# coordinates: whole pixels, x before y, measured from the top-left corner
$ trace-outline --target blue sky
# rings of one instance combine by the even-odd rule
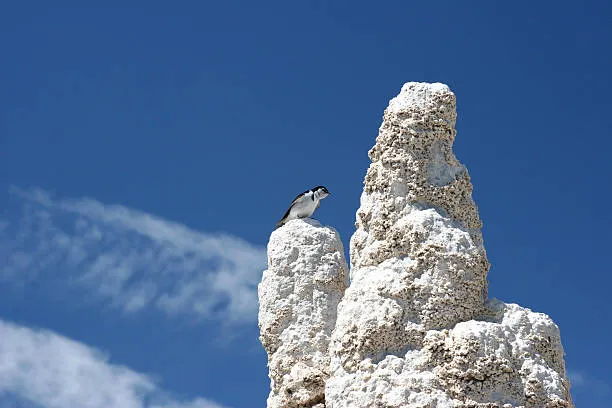
[[[265,246],[272,228],[296,193],[323,183],[333,193],[316,212],[319,220],[338,229],[347,248],[369,158],[385,106],[406,81],[446,82],[459,100],[455,155],[469,168],[484,228],[485,245],[491,263],[489,295],[549,314],[560,327],[577,406],[607,407],[612,395],[609,292],[612,281],[610,269],[611,130],[612,10],[608,2],[387,2],[375,5],[370,2],[158,2],[44,2],[19,1],[0,5],[0,276],[0,407],[243,408],[264,406],[268,390],[266,356],[257,339],[255,286],[265,265]],[[78,381],[82,388],[70,392],[66,387]]]

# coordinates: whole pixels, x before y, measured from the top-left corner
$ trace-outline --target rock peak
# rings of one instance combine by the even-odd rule
[[[471,234],[471,239],[479,251],[483,262],[483,277],[488,267],[480,231],[481,223],[476,205],[472,199],[472,185],[466,168],[455,158],[452,147],[456,133],[454,126],[456,115],[455,96],[446,85],[417,83],[410,82],[404,85],[399,95],[392,99],[384,115],[375,146],[368,153],[372,162],[365,176],[363,192],[356,222],[357,230],[351,240],[351,263],[352,267],[372,266],[392,257],[406,256],[415,240],[410,237],[412,227],[406,224],[412,212],[433,208],[443,219],[460,223],[460,227]]]
[[[321,226],[318,221],[307,219],[294,219],[272,232],[268,248],[268,268],[264,273],[258,289],[260,306],[259,313],[260,340],[268,353],[271,390],[268,400],[268,407],[291,408],[319,406],[324,401],[326,381],[329,377],[330,357],[328,351],[332,331],[335,325],[337,306],[348,283],[348,267],[345,260],[343,246],[338,233],[334,229]]]
[[[438,83],[408,82],[402,86],[400,94],[390,100],[387,112],[392,113],[399,113],[409,111],[416,106],[426,107],[431,103],[435,105],[435,100],[442,96],[446,98],[451,99],[454,105],[455,97],[454,95],[446,84]]]

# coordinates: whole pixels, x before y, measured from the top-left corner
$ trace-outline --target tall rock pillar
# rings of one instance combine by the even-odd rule
[[[337,232],[330,228],[320,226],[316,221],[296,219],[289,222],[272,233],[268,246],[268,267],[258,288],[260,306],[259,315],[260,339],[268,355],[268,363],[271,388],[267,404],[267,408],[325,408],[325,383],[329,376],[330,359],[328,351],[332,331],[335,325],[337,306],[348,283],[348,268],[344,255],[343,245]]]
[[[338,307],[338,316],[330,347],[332,374],[326,384],[326,408],[380,407],[443,408],[572,407],[558,328],[548,317],[518,306],[487,299],[487,274],[489,267],[480,230],[481,222],[471,195],[472,187],[466,168],[458,162],[452,151],[456,114],[454,94],[443,84],[407,83],[386,109],[375,146],[368,152],[372,162],[367,172],[356,222],[357,229],[351,240],[351,283]]]
[[[519,306],[487,298],[487,274],[489,270],[477,207],[472,199],[472,186],[467,170],[453,155],[456,113],[454,94],[443,84],[407,83],[387,107],[375,146],[369,152],[371,163],[366,175],[354,233],[350,243],[351,265],[349,288],[342,245],[336,231],[309,220],[294,220],[272,233],[268,247],[269,265],[259,286],[261,342],[268,353],[271,387],[267,408],[573,408],[558,326],[547,316]]]

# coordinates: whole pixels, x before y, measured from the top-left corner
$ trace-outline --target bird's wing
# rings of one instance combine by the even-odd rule
[[[278,223],[280,224],[281,223],[289,216],[291,209],[293,205],[293,202],[292,204],[288,209],[281,219]],[[294,201],[295,203],[295,200]]]
[[[311,190],[307,190],[301,193],[302,194],[297,195],[291,203],[289,207],[281,219],[277,224],[277,226],[278,226],[282,225],[283,221],[289,216],[291,209],[298,199],[299,199]]]
[[[291,203],[290,207],[290,209],[292,205],[300,198],[305,195],[309,192],[311,191],[309,190],[307,190],[301,193],[302,194],[297,195]]]

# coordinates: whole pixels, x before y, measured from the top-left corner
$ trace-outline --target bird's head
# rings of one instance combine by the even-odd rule
[[[317,197],[320,199],[324,198],[330,194],[326,187],[322,186],[318,186],[314,188],[313,187],[313,191],[316,197]]]

